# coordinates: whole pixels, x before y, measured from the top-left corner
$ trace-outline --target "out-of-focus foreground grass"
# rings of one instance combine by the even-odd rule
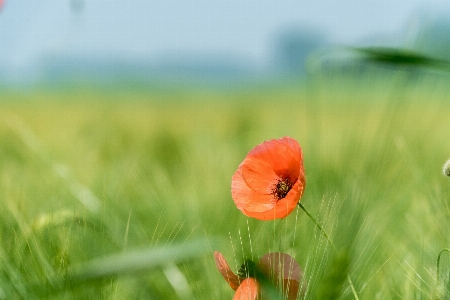
[[[312,299],[335,295],[343,299],[352,299],[352,293],[345,278],[347,270],[361,299],[429,299],[436,291],[436,258],[440,250],[450,246],[450,180],[442,175],[441,167],[450,156],[449,81],[437,84],[433,78],[412,78],[406,73],[399,72],[389,80],[372,77],[356,80],[334,77],[318,77],[303,85],[294,83],[231,90],[183,89],[177,91],[100,91],[91,89],[74,91],[35,91],[28,93],[5,93],[0,102],[0,231],[2,243],[0,250],[0,299],[232,299],[233,292],[216,269],[212,254],[215,249],[222,252],[234,269],[247,257],[255,259],[270,251],[281,251],[291,254],[303,268],[305,292],[300,298]],[[285,219],[265,222],[248,219],[236,209],[230,194],[231,176],[250,149],[265,140],[289,135],[298,140],[303,149],[307,183],[302,202],[322,224],[341,251],[338,256],[304,213],[298,209]],[[448,289],[450,260],[444,254],[441,264],[442,285]]]

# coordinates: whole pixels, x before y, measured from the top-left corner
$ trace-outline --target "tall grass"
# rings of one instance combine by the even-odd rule
[[[345,277],[348,272],[361,299],[430,299],[436,292],[436,258],[441,250],[450,246],[450,180],[441,174],[441,167],[450,156],[449,121],[450,104],[448,82],[437,84],[427,77],[410,80],[407,74],[400,72],[388,80],[371,75],[358,80],[328,76],[317,76],[306,85],[290,85],[232,90],[193,89],[174,93],[143,91],[139,93],[36,91],[29,94],[7,93],[0,104],[0,232],[2,239],[0,250],[0,299],[231,299],[233,293],[214,266],[213,250],[221,251],[235,270],[247,257],[254,260],[271,251],[282,251],[294,257],[304,270],[305,299],[353,299]],[[286,135],[298,139],[303,149],[307,183],[302,202],[329,233],[340,252],[335,252],[302,210],[298,209],[285,219],[263,222],[247,218],[236,209],[230,195],[231,176],[250,149],[265,140]],[[449,258],[442,254],[440,275],[445,289],[449,289]]]

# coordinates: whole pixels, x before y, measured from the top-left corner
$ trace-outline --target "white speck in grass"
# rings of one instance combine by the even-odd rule
[[[447,160],[443,167],[443,174],[446,176],[450,177],[450,159],[448,160]]]

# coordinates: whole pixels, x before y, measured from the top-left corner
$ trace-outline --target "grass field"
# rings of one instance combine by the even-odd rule
[[[441,287],[436,286],[436,258],[441,249],[450,247],[450,178],[442,175],[442,166],[450,156],[450,85],[431,77],[408,79],[406,73],[399,72],[390,79],[370,77],[358,80],[327,76],[314,78],[303,84],[256,85],[232,89],[184,88],[160,90],[97,90],[92,88],[76,90],[38,90],[2,93],[0,107],[0,231],[2,242],[0,249],[0,299],[231,299],[234,293],[216,269],[212,253],[216,250],[223,253],[234,269],[246,258],[256,259],[267,252],[280,251],[292,255],[303,269],[306,291],[300,299],[354,299],[346,277],[348,271],[360,299],[427,299],[449,290],[450,257],[444,253],[441,262]],[[230,194],[231,177],[249,150],[265,140],[289,136],[298,140],[303,150],[307,185],[301,201],[324,227],[339,250],[337,254],[314,224],[300,208],[283,220],[261,221],[247,218],[235,207]]]

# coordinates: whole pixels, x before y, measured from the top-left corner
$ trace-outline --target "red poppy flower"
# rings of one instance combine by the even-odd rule
[[[232,197],[236,205],[245,215],[261,220],[270,220],[278,218],[284,218],[294,210],[302,195],[306,184],[303,163],[302,151],[297,141],[289,137],[285,137],[280,139],[269,140],[257,146],[251,150],[233,175],[231,189]]]
[[[283,295],[289,300],[297,299],[300,288],[300,283],[303,276],[303,272],[297,262],[288,254],[276,252],[277,253],[269,253],[262,256],[255,268],[261,273],[263,277],[267,279],[275,286],[282,289]],[[232,300],[252,300],[261,299],[263,294],[258,277],[255,273],[251,274],[239,272],[238,275],[232,272],[228,264],[223,256],[220,252],[215,251],[214,256],[216,265],[219,271],[233,290],[237,290]]]
[[[258,299],[260,292],[260,288],[259,284],[256,280],[255,278],[250,277],[246,278],[245,278],[237,289],[235,294],[233,298],[233,300],[254,300]]]

